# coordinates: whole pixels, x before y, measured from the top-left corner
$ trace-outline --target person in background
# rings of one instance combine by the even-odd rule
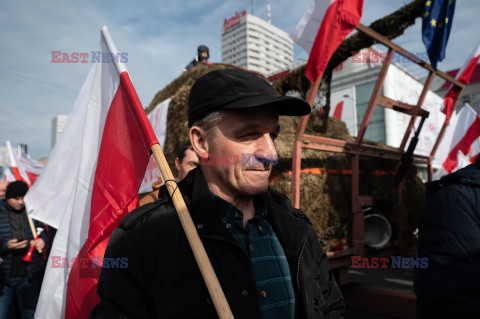
[[[197,155],[193,150],[189,140],[187,140],[181,144],[178,154],[175,160],[175,165],[177,169],[178,173],[176,180],[178,182],[185,178],[189,171],[195,168],[199,165],[199,160]],[[159,188],[163,185],[163,181],[161,178],[152,184],[153,191],[147,194],[140,198],[139,206],[146,205],[144,204],[150,203],[158,199]]]
[[[38,251],[44,250],[46,238],[43,232],[38,240],[34,240],[28,220],[23,199],[28,190],[28,185],[22,181],[16,181],[10,183],[7,187],[4,200],[0,200],[0,235],[3,239],[1,250],[1,258],[4,260],[0,266],[0,319],[7,318],[9,312],[10,302],[14,293],[19,306],[22,318],[33,318],[39,294],[43,272],[43,265],[41,255]],[[29,263],[22,260],[31,245],[35,247],[31,262]],[[40,222],[34,221],[35,227],[40,227],[44,229],[44,225]]]
[[[8,182],[4,180],[0,180],[0,200],[5,198],[5,194],[8,183]]]
[[[189,140],[182,143],[177,156],[175,160],[175,165],[178,171],[177,182],[183,180],[192,169],[196,168],[199,164],[199,160],[197,155],[194,151]]]
[[[204,45],[200,45],[197,49],[197,56],[185,67],[184,72],[194,67],[200,63],[204,63],[208,64],[209,54],[209,49],[208,47]]]
[[[418,247],[418,258],[424,258],[428,263],[427,267],[415,269],[414,290],[417,296],[417,318],[478,318],[480,314],[480,157],[477,157],[475,163],[467,166],[438,180],[427,184],[427,201],[420,220]]]

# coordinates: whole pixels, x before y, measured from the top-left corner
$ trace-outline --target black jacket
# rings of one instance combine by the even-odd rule
[[[0,287],[10,283],[11,263],[11,251],[8,247],[8,241],[16,238],[12,238],[9,213],[5,205],[4,200],[0,200],[0,235],[3,239],[0,252],[0,257],[4,260],[0,265]],[[44,267],[41,254],[34,250],[32,256],[32,261],[28,266],[28,279],[34,279],[41,275]],[[27,216],[25,213],[23,221],[25,232],[25,237],[28,241],[27,247],[25,249],[25,254],[30,246],[30,240],[33,240],[33,236],[28,221]],[[35,227],[45,228],[44,224],[33,219]],[[43,231],[40,236],[46,244],[46,236]]]
[[[102,299],[91,314],[91,318],[217,318],[215,310],[178,218],[166,190],[162,187],[157,201],[138,208],[126,216],[112,235],[105,254],[105,258],[128,258],[128,268],[106,268],[102,269],[97,292]],[[296,296],[296,303],[302,318],[341,318],[344,308],[343,298],[334,278],[328,268],[328,260],[307,217],[300,211],[292,208],[286,196],[270,189],[267,194],[269,221],[282,245],[289,264]],[[259,298],[250,259],[243,251],[229,231],[224,227],[213,206],[201,170],[197,167],[179,185],[197,229],[235,318],[260,318]]]
[[[418,247],[418,253],[421,258],[428,258],[428,267],[423,269],[416,269],[414,288],[417,295],[417,318],[478,318],[480,314],[480,163],[478,159],[476,163],[468,166],[437,181],[427,184],[427,203],[421,218]]]

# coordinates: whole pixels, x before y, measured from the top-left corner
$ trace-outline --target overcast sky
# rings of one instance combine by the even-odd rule
[[[51,51],[74,52],[88,52],[99,50],[100,28],[106,24],[119,51],[128,53],[127,68],[143,105],[148,106],[155,94],[179,75],[186,64],[194,57],[198,44],[206,44],[210,49],[212,62],[221,62],[221,28],[224,20],[243,10],[251,11],[251,1],[214,0],[208,1],[190,0],[176,1],[144,1],[134,4],[130,1],[22,1],[0,1],[0,145],[5,145],[5,140],[10,140],[14,146],[20,143],[27,143],[32,157],[37,159],[49,155],[50,149],[52,118],[57,114],[69,114],[79,90],[93,64],[89,63],[56,64],[51,62],[52,58]],[[479,40],[480,20],[480,0],[458,0],[457,4],[446,59],[437,66],[445,71],[461,66]],[[271,0],[272,24],[291,34],[311,0]],[[362,21],[366,25],[410,2],[398,0],[365,0]],[[424,53],[425,49],[421,39],[421,20],[417,18],[417,23],[394,41],[414,53]],[[266,1],[258,1],[254,2],[254,14],[266,20],[267,14]],[[301,47],[295,46],[295,61],[307,59],[307,55]],[[408,66],[414,74],[420,70]]]

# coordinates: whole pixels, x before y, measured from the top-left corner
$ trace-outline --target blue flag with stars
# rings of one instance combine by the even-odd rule
[[[445,53],[453,18],[456,0],[427,0],[424,8],[422,28],[422,36],[431,64],[436,71],[437,68],[437,62],[442,61],[445,57]]]

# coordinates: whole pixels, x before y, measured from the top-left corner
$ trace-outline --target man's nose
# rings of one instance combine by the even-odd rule
[[[261,162],[265,162],[265,160],[268,160],[268,162],[275,161],[277,156],[277,154],[274,142],[270,135],[271,134],[265,134],[259,140],[258,146],[254,156],[259,160],[266,159]]]

